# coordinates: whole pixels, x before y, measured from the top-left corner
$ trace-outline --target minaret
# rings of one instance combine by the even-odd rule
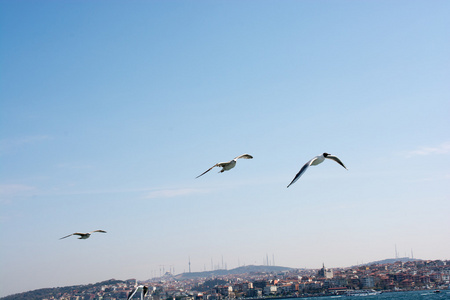
[[[189,258],[189,273],[191,273],[191,268],[190,255]]]

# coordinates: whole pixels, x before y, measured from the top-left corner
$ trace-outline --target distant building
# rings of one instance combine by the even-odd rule
[[[366,288],[372,288],[376,285],[375,284],[374,278],[370,276],[368,276],[360,278],[360,281],[363,287]]]
[[[267,282],[264,280],[257,280],[253,282],[253,286],[254,288],[258,288],[263,289],[266,285]]]
[[[267,295],[273,295],[277,293],[277,286],[271,285],[269,286],[264,287],[264,294]]]
[[[331,269],[326,269],[323,263],[323,266],[318,272],[317,276],[320,278],[324,278],[329,279],[333,278],[333,270]]]

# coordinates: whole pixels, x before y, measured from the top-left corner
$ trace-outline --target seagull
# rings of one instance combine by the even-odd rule
[[[317,165],[321,163],[325,160],[325,158],[333,160],[340,164],[340,165],[346,169],[347,169],[345,166],[337,156],[331,155],[327,153],[322,153],[324,154],[315,157],[307,162],[300,170],[295,176],[294,178],[291,182],[287,187],[288,187],[297,181],[303,174],[308,168],[309,166],[313,165]]]
[[[63,239],[69,237],[73,235],[76,235],[81,236],[77,239],[88,239],[92,233],[97,232],[106,233],[106,231],[102,230],[94,230],[96,231],[92,231],[87,233],[79,233],[79,232],[71,234],[61,238],[59,239]]]
[[[133,291],[129,293],[127,300],[131,299],[138,291],[141,291],[141,300],[143,300],[144,297],[148,291],[148,289],[147,287],[143,285],[138,285],[140,286],[135,287]]]
[[[218,163],[213,166],[206,171],[200,175],[195,178],[197,178],[205,174],[215,167],[222,167],[222,170],[218,173],[224,173],[222,172],[227,171],[235,167],[237,159],[243,158],[244,159],[250,159],[254,158],[250,155],[248,154],[243,154],[236,157],[232,160],[231,161]]]

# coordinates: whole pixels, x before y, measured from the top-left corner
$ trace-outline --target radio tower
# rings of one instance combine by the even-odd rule
[[[191,273],[191,268],[190,255],[189,258],[189,273]]]

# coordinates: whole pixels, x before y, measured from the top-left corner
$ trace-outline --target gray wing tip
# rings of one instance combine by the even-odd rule
[[[253,159],[253,156],[249,154],[245,153],[245,154],[240,155],[235,158],[236,159],[242,159],[240,158],[247,159]]]
[[[216,164],[201,174],[196,177],[197,178],[198,178],[203,175],[207,173],[215,167],[219,165],[217,164]]]

